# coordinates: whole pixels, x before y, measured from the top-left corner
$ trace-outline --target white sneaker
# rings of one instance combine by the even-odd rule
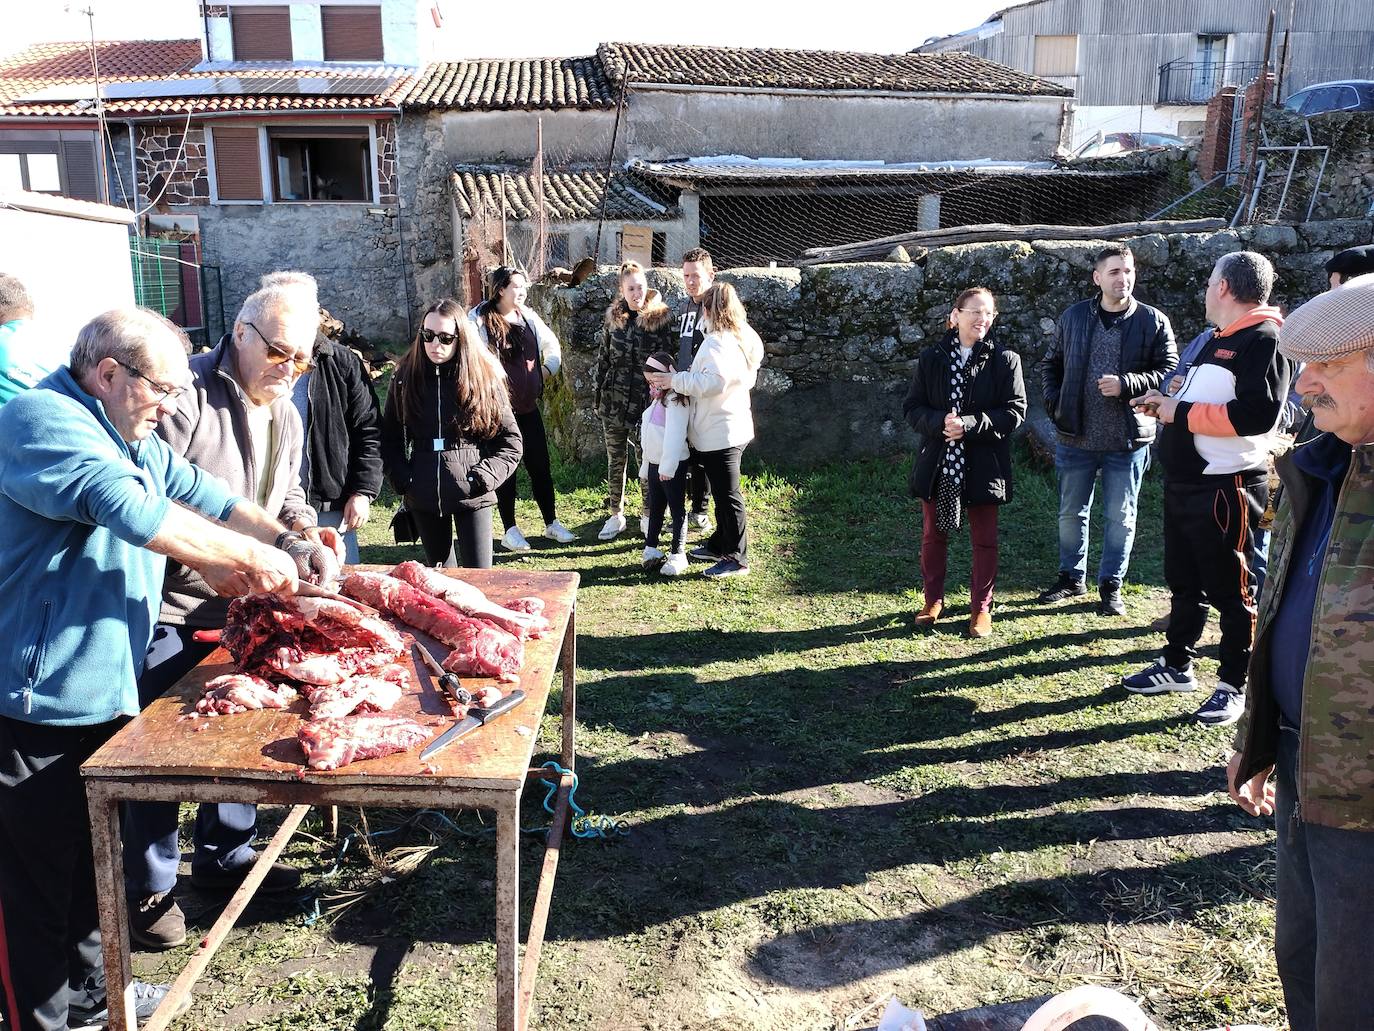
[[[640,516],[640,528],[641,536],[647,537],[649,522],[649,516],[646,514]]]
[[[556,520],[546,525],[544,532],[545,537],[564,544],[571,543],[577,539],[576,535],[562,524],[559,520]]]
[[[660,549],[652,547],[645,547],[642,554],[642,566],[646,569],[651,569],[661,564],[665,561],[665,555]]]
[[[704,530],[709,529],[711,525],[709,518],[706,513],[691,513],[688,518],[688,524],[690,527],[697,528]]]
[[[514,526],[505,532],[501,542],[506,550],[514,552],[524,552],[530,550],[530,545],[518,527]]]
[[[676,552],[667,557],[659,569],[660,574],[667,576],[679,576],[686,572],[688,565],[688,560],[685,552]]]
[[[616,513],[608,518],[599,532],[598,537],[602,540],[611,540],[623,532],[626,526],[626,521],[623,513]]]

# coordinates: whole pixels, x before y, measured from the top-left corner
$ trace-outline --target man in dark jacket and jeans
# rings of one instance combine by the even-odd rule
[[[1173,330],[1166,315],[1134,299],[1135,267],[1131,249],[1120,243],[1108,246],[1097,254],[1092,278],[1101,296],[1074,304],[1060,316],[1056,334],[1041,366],[1045,408],[1058,430],[1056,457],[1059,492],[1059,570],[1056,582],[1039,596],[1043,604],[1085,595],[1089,517],[1099,471],[1104,493],[1104,541],[1098,576],[1101,615],[1125,615],[1120,590],[1128,565],[1135,529],[1138,496],[1155,433],[1154,420],[1134,413],[1127,399],[1158,387],[1177,362]]]

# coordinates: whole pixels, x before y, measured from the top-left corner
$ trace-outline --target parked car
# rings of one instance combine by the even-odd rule
[[[1104,135],[1099,133],[1078,148],[1073,154],[1073,158],[1096,158],[1113,156],[1137,150],[1192,146],[1192,142],[1180,136],[1165,133],[1145,132],[1117,132]]]
[[[1374,111],[1374,80],[1343,80],[1316,84],[1294,93],[1281,104],[1286,110],[1308,117],[1319,114],[1342,111]]]

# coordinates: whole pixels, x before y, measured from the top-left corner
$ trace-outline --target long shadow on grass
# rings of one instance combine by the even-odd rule
[[[994,667],[1013,659],[1018,670],[1025,668],[1020,660],[1036,653],[1081,647],[1090,641],[1133,640],[1149,633],[1148,626],[1122,625],[1086,629],[1082,632],[1044,635],[1031,640],[970,646],[973,650],[961,655],[930,657],[914,651],[930,642],[928,636],[917,634],[902,617],[885,614],[850,624],[795,630],[717,631],[701,628],[629,635],[578,634],[579,664],[581,668],[625,672],[684,666],[699,667],[712,662],[744,662],[779,653],[796,653],[870,641],[893,641],[913,649],[908,664],[926,670],[944,670],[964,666]],[[1061,655],[1044,660],[1040,665],[1049,671],[1074,669],[1083,661],[1077,654],[1072,660]],[[1092,660],[1117,661],[1113,656],[1091,656]]]
[[[556,912],[558,935],[576,937],[614,936],[746,901],[805,906],[814,892],[859,887],[878,873],[915,864],[942,867],[968,862],[979,864],[969,875],[1011,880],[1027,864],[1073,865],[1070,848],[1090,842],[1097,853],[1132,854],[1159,839],[1229,832],[1257,827],[1227,801],[1188,810],[1132,803],[1131,797],[1117,802],[1097,801],[1106,793],[1123,789],[1142,795],[1196,793],[1201,785],[1188,773],[1075,779],[1046,790],[1039,787],[947,788],[910,800],[875,804],[822,807],[769,798],[754,798],[710,813],[676,812],[635,825],[631,839],[599,852],[572,850],[564,861],[571,863]],[[619,900],[615,919],[594,930],[582,920],[607,892]],[[1073,900],[1074,877],[1062,878],[1069,911],[1081,911],[1081,900]],[[1064,805],[1066,791],[1092,809],[1068,812],[1049,807]],[[989,900],[1000,891],[1014,897],[1022,888],[986,889]],[[978,911],[980,894],[973,895],[969,908]],[[1209,904],[1225,904],[1221,895]]]
[[[1255,871],[1273,854],[1270,846],[1256,844],[1152,867],[1116,867],[990,887],[944,904],[932,902],[900,916],[827,922],[762,943],[748,964],[753,973],[771,982],[812,990],[850,983],[962,949],[998,934],[1048,923],[1159,923],[1191,919],[1202,911],[1236,905],[1273,890]],[[1148,917],[1113,901],[1131,897],[1178,896],[1183,885],[1196,907],[1156,907]]]

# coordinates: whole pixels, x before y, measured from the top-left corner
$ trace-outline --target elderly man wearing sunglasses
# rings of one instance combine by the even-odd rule
[[[191,387],[176,397],[175,409],[161,420],[157,432],[177,454],[227,483],[229,490],[254,501],[286,527],[283,544],[296,560],[300,577],[319,583],[336,579],[343,556],[343,542],[334,528],[318,527],[316,512],[307,504],[300,477],[304,429],[291,395],[297,378],[312,367],[318,316],[315,286],[306,276],[260,288],[243,302],[232,330],[213,350],[190,358]],[[124,860],[132,939],[148,949],[171,948],[186,940],[184,916],[172,897],[180,857],[177,803],[139,803],[126,806]],[[150,704],[216,647],[193,639],[196,630],[223,627],[229,599],[219,597],[196,571],[170,562],[164,581],[161,611],[139,684],[140,704]],[[236,887],[255,860],[256,807],[243,804],[203,804],[197,818],[190,881],[201,891]],[[285,892],[300,882],[296,869],[277,863],[260,890]]]

